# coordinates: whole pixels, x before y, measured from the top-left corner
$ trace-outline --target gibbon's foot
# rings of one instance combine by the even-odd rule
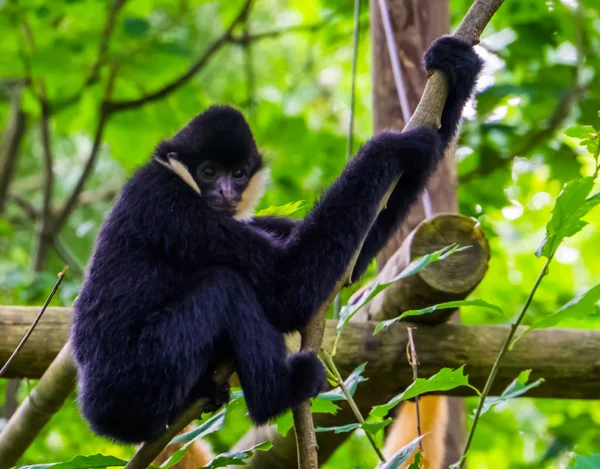
[[[299,402],[316,396],[324,389],[325,381],[325,372],[322,364],[315,354],[306,352],[300,352],[290,356],[289,361],[291,370],[290,379],[291,392],[295,395]]]
[[[450,88],[470,90],[472,89],[477,76],[482,67],[483,61],[476,53],[470,43],[452,36],[444,36],[434,41],[430,47],[426,52],[424,58],[424,64],[428,72],[435,70],[440,70],[445,74],[449,81]]]

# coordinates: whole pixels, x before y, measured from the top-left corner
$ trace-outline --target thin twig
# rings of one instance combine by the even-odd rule
[[[16,357],[23,347],[31,335],[54,296],[60,286],[69,266],[65,265],[62,270],[57,276],[57,280],[54,286],[43,305],[30,327],[14,351],[0,370],[0,378],[5,372],[11,363]]]
[[[342,391],[353,413],[361,425],[365,423],[365,420],[356,403],[348,389],[330,354],[322,350],[321,352],[321,356],[327,367],[334,376],[337,384]],[[381,462],[386,462],[385,458],[378,446],[372,434],[366,431],[365,432],[366,436]]]
[[[243,20],[251,6],[253,0],[245,0],[242,8],[225,32],[204,52],[204,54],[181,75],[159,89],[133,100],[110,101],[106,105],[110,112],[122,111],[134,109],[163,98],[184,85],[202,69],[205,65],[220,48],[229,42],[234,28]]]
[[[511,329],[493,365],[487,380],[478,405],[477,409],[473,418],[473,423],[467,438],[465,446],[458,464],[460,469],[462,469],[465,463],[466,457],[474,436],[476,428],[483,410],[486,398],[489,394],[499,369],[500,363],[502,359],[509,349],[513,338],[528,309],[541,282],[548,272],[549,266],[555,254],[551,254],[548,258],[537,278],[535,283],[519,315],[515,321],[511,326]]]
[[[412,368],[413,374],[413,380],[417,381],[418,375],[418,359],[416,349],[414,342],[412,331],[413,331],[413,327],[408,327],[407,330],[408,336],[407,353],[408,357],[408,361]],[[419,396],[415,396],[416,421],[417,427],[417,436],[421,437],[422,433],[421,428],[420,414],[419,401]],[[422,440],[419,440],[419,448],[421,453],[423,453],[423,447]]]

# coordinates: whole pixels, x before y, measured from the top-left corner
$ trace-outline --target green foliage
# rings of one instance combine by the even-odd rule
[[[445,367],[428,379],[418,378],[401,393],[389,400],[386,404],[374,406],[371,411],[370,415],[382,417],[386,416],[390,410],[404,400],[411,399],[419,395],[426,393],[446,391],[462,386],[469,386],[477,392],[479,391],[468,383],[468,378],[464,373],[464,366],[454,370]]]
[[[468,300],[454,301],[442,303],[418,310],[407,310],[395,318],[377,323],[374,331],[374,335],[382,330],[386,329],[393,324],[411,316],[418,316],[426,314],[429,314],[441,309],[454,309],[468,307],[476,307],[488,309],[496,312],[504,316],[504,313],[500,307],[492,304],[480,299],[473,300]]]
[[[600,203],[600,193],[588,197],[594,186],[594,178],[592,177],[573,179],[567,183],[557,198],[555,206],[550,220],[546,228],[546,236],[536,254],[539,257],[543,256],[549,258],[553,256],[563,239],[574,235],[583,229],[588,224],[581,219],[586,215],[596,206]]]
[[[494,75],[484,72],[476,99],[477,114],[464,121],[458,156],[459,212],[478,218],[490,242],[492,254],[489,270],[475,294],[513,316],[524,302],[539,267],[531,259],[547,223],[553,200],[569,180],[593,176],[598,167],[598,132],[600,128],[600,56],[596,50],[600,40],[600,6],[596,0],[575,1],[506,1],[483,36],[481,52]],[[210,103],[225,102],[240,106],[249,118],[272,173],[273,183],[259,208],[301,217],[344,166],[351,62],[352,6],[343,1],[289,2],[255,2],[250,17],[250,34],[325,21],[319,28],[252,41],[252,73],[248,73],[246,48],[227,43],[188,84],[161,100],[110,118],[94,173],[85,188],[85,202],[78,206],[60,235],[63,243],[84,268],[100,225],[117,191],[136,167],[147,161],[154,146]],[[22,50],[29,56],[35,86],[44,81],[50,102],[61,102],[82,89],[81,98],[51,118],[55,181],[53,206],[59,209],[71,191],[88,154],[110,65],[118,65],[114,99],[135,99],[172,81],[196,61],[239,11],[240,2],[129,0],[117,17],[112,38],[95,80],[83,87],[97,57],[111,3],[93,0],[0,2],[0,131],[7,129],[9,102],[6,81],[25,76]],[[531,400],[524,397],[494,408],[481,422],[470,453],[469,467],[508,469],[519,467],[562,468],[570,452],[597,455],[600,451],[600,402],[559,400]],[[583,196],[561,200],[539,254],[554,253],[554,262],[531,305],[525,323],[537,327],[557,326],[597,329],[600,325],[593,296],[600,274],[597,253],[599,242],[600,210],[578,213],[582,205],[595,204],[596,186]],[[37,227],[11,198],[0,216],[0,304],[40,305],[65,261],[52,248],[44,272],[35,276],[31,270]],[[103,454],[127,461],[134,450],[92,435],[71,399],[39,436],[18,465],[72,460],[75,454]],[[23,107],[29,118],[10,192],[42,208],[42,156],[39,127],[40,105],[30,91],[25,89]],[[363,4],[354,149],[372,135],[371,56],[368,7]],[[378,462],[364,432],[354,432],[323,468],[373,469]],[[251,425],[242,405],[228,412],[221,430],[206,436],[218,453],[226,453]],[[462,321],[471,324],[505,321],[495,308],[462,306]],[[72,269],[52,304],[71,306],[83,278]],[[452,1],[452,23],[455,27],[473,1]],[[312,411],[336,412],[335,401],[315,399]],[[597,456],[579,456],[577,463],[598,468]],[[22,29],[27,22],[36,48],[32,50]],[[587,221],[588,226],[577,238],[567,235]],[[19,399],[27,396],[28,384],[22,383]],[[296,210],[289,201],[308,201]],[[0,380],[0,403],[5,383]]]
[[[532,370],[524,370],[519,375],[502,393],[499,397],[490,397],[486,398],[481,413],[482,414],[486,412],[494,406],[503,402],[509,399],[512,399],[520,396],[524,394],[529,390],[538,386],[544,382],[544,378],[541,378],[532,383],[527,384],[531,371]]]
[[[533,322],[527,331],[528,332],[535,329],[547,328],[556,326],[566,319],[570,319],[581,320],[599,313],[600,309],[598,303],[600,300],[600,284],[593,287],[584,293],[570,301],[553,314],[541,317]]]
[[[332,354],[334,356],[336,352],[338,343],[345,327],[359,310],[381,292],[385,290],[398,281],[422,271],[429,265],[435,262],[444,260],[451,255],[468,248],[452,245],[415,259],[406,268],[392,279],[386,282],[373,282],[363,294],[357,303],[343,306],[340,313],[340,318],[337,327],[337,336],[334,343]]]

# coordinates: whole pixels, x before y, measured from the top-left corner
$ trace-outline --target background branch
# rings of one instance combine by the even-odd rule
[[[252,0],[245,0],[242,8],[225,32],[208,48],[200,58],[181,75],[159,89],[134,100],[109,101],[107,104],[107,111],[114,112],[135,109],[147,104],[163,98],[184,85],[203,68],[217,51],[224,45],[229,42],[233,29],[244,19],[252,4]]]

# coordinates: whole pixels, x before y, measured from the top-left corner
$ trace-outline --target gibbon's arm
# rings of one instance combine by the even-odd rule
[[[482,61],[477,55],[470,44],[462,40],[450,36],[446,36],[435,40],[424,56],[424,63],[427,71],[440,70],[447,76],[449,90],[441,119],[441,127],[438,132],[441,138],[441,149],[444,153],[458,130],[463,109],[473,92],[478,75],[482,67]],[[381,212],[365,241],[350,280],[354,282],[363,274],[371,261],[380,251],[407,215],[411,205],[425,186],[430,172],[416,172],[404,174],[391,196],[385,210]],[[287,237],[300,222],[289,218],[269,217],[257,217],[253,221],[257,226],[280,237]]]
[[[470,44],[454,37],[446,36],[435,40],[424,56],[424,62],[427,71],[440,70],[445,74],[448,80],[449,90],[447,99],[441,116],[441,127],[438,132],[441,138],[442,152],[446,150],[458,130],[464,106],[472,94],[476,83],[477,77],[482,67],[482,61],[477,55]],[[371,261],[379,252],[407,215],[411,205],[415,200],[421,190],[426,184],[427,175],[421,174],[404,174],[390,197],[386,208],[379,216],[364,245],[352,275],[352,281],[356,281],[364,272]]]
[[[386,132],[375,137],[362,148],[307,216],[298,224],[284,244],[280,253],[274,257],[274,274],[269,283],[271,294],[263,296],[268,304],[264,306],[272,323],[284,332],[301,329],[306,325],[318,307],[327,297],[347,267],[362,238],[366,236],[376,215],[380,201],[397,175],[402,171],[415,182],[410,189],[414,198],[441,157],[439,135],[430,127],[421,127],[404,133]]]

